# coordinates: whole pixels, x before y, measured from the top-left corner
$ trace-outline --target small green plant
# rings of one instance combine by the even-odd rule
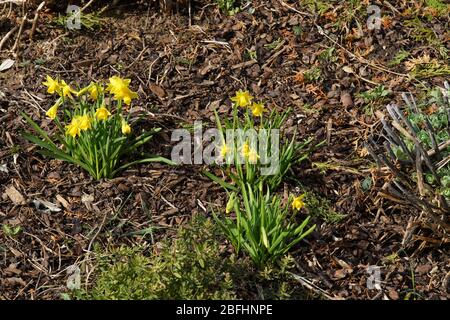
[[[421,79],[425,79],[437,77],[442,76],[450,76],[450,66],[441,63],[436,60],[433,60],[428,63],[424,63],[416,65],[411,68],[410,75],[414,78]]]
[[[381,101],[392,94],[392,92],[384,87],[385,86],[381,85],[374,88],[358,94],[357,93],[357,97],[363,98],[366,103],[376,102],[381,100]]]
[[[305,193],[305,206],[308,210],[309,214],[313,217],[318,217],[322,219],[328,223],[333,224],[341,222],[346,216],[346,215],[335,211],[332,207],[330,201],[326,198],[318,195],[311,191]]]
[[[319,15],[322,15],[326,13],[331,9],[334,8],[332,7],[334,6],[326,1],[308,0],[301,0],[301,3],[307,7],[310,11],[315,13]]]
[[[372,115],[375,105],[378,104],[383,103],[386,99],[386,98],[392,94],[392,92],[384,87],[383,85],[379,85],[379,86],[361,93],[356,94],[356,96],[363,99],[366,104],[364,108],[364,112],[369,115]]]
[[[246,49],[245,56],[250,60],[256,60],[257,58],[257,52],[254,50]]]
[[[279,47],[279,46],[282,41],[282,40],[283,39],[279,38],[275,40],[270,43],[264,45],[265,48],[269,50],[273,50]]]
[[[314,66],[304,72],[303,74],[305,83],[309,83],[319,81],[322,74],[321,68]]]
[[[240,264],[231,256],[225,256],[224,251],[217,239],[218,235],[215,227],[211,220],[196,216],[188,225],[180,228],[176,239],[162,241],[158,254],[155,250],[151,255],[147,255],[143,247],[121,247],[106,254],[102,253],[97,249],[99,271],[94,285],[88,290],[74,291],[73,296],[79,299],[112,300],[133,299],[137,300],[160,299],[170,300],[175,299],[219,299],[224,300],[235,299],[236,295],[232,277],[234,271]]]
[[[337,56],[335,54],[335,48],[333,47],[329,47],[331,48],[324,49],[318,56],[319,60],[323,62],[334,62],[337,60]],[[320,78],[320,75],[319,76]]]
[[[19,226],[12,226],[8,224],[3,224],[2,227],[3,233],[7,236],[11,237],[15,237],[16,236],[22,232],[22,227],[18,225]]]
[[[58,14],[58,17],[54,19],[54,23],[57,25],[65,28],[72,23],[79,19],[80,25],[86,29],[93,30],[101,26],[103,21],[98,12],[89,13],[79,12],[80,13],[75,12],[75,13],[64,15]]]
[[[55,123],[56,131],[51,136],[26,114],[22,112],[21,114],[38,135],[36,136],[29,132],[23,133],[23,137],[42,148],[39,152],[46,156],[78,165],[88,172],[94,179],[113,178],[117,173],[134,164],[158,161],[173,164],[169,160],[162,157],[152,156],[126,163],[119,162],[127,155],[132,153],[152,138],[152,136],[161,129],[157,128],[134,135],[130,123],[130,114],[126,115],[122,104],[130,104],[132,99],[137,98],[137,93],[131,91],[128,87],[130,80],[120,78],[116,76],[112,77],[106,90],[101,83],[92,83],[88,86],[78,91],[74,90],[63,80],[55,80],[47,75],[47,82],[43,82],[48,88],[48,93],[56,94],[60,96],[54,105],[45,113]],[[105,92],[110,92],[114,96],[105,100]],[[60,106],[65,106],[61,116],[57,116]]]
[[[268,264],[258,271],[253,278],[247,280],[255,282],[262,288],[262,296],[258,297],[260,299],[273,299],[277,300],[294,299],[298,300],[301,299],[305,299],[306,295],[304,289],[296,287],[294,280],[293,282],[291,273],[295,268],[295,260],[291,255],[286,255],[278,260],[276,264]]]
[[[407,58],[411,55],[410,54],[409,52],[404,50],[400,50],[388,64],[388,65],[392,67],[392,66],[396,66],[400,64]]]
[[[225,13],[231,16],[241,11],[240,2],[240,0],[215,0],[215,1],[218,5],[220,10]]]
[[[249,183],[243,183],[240,187],[240,191],[242,195],[242,200],[236,194],[232,193],[228,201],[226,214],[234,213],[236,218],[226,217],[222,220],[215,212],[214,217],[238,253],[242,250],[246,252],[257,266],[261,268],[267,264],[276,262],[282,257],[286,255],[291,248],[314,230],[315,225],[306,229],[310,218],[306,217],[300,225],[297,225],[296,218],[298,211],[302,208],[304,204],[301,197],[294,198],[293,196],[289,197],[288,203],[292,205],[292,209],[286,204],[283,206],[279,197],[270,194],[269,190],[264,187],[262,182],[255,186]]]
[[[297,36],[301,36],[303,32],[303,30],[301,26],[302,25],[294,25],[292,29],[295,35]]]
[[[429,19],[430,20],[434,17],[444,17],[449,15],[450,9],[450,4],[445,3],[440,0],[425,0],[426,7],[425,14]]]

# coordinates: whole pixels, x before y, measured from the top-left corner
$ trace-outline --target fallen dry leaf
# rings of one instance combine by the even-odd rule
[[[350,93],[346,92],[342,92],[341,97],[341,102],[344,108],[348,108],[353,106],[354,104],[351,96]]]
[[[152,92],[157,96],[160,98],[163,98],[167,96],[167,94],[165,90],[160,86],[156,84],[150,84],[149,87]]]
[[[12,186],[7,187],[5,191],[5,193],[14,204],[19,205],[25,205],[26,203],[25,199],[22,195],[15,187],[11,185]]]

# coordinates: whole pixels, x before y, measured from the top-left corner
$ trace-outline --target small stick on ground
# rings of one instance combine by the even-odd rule
[[[16,25],[15,27],[8,32],[2,39],[0,42],[0,50],[2,50],[2,48],[5,43],[9,38],[18,28]]]
[[[272,55],[262,67],[261,69],[264,70],[264,69],[272,64],[276,58],[289,48],[287,45],[285,46],[281,49],[279,48],[284,45],[285,41],[284,39],[280,44],[275,50],[279,50],[274,54]]]
[[[38,7],[36,10],[34,18],[32,24],[32,28],[29,36],[29,40],[31,41],[35,32],[38,19],[40,11],[41,11],[45,4],[45,1],[43,1]]]
[[[326,140],[328,145],[330,145],[331,140],[331,136],[333,124],[332,118],[330,118],[327,123],[327,136]]]
[[[243,62],[237,64],[232,66],[231,68],[232,70],[236,69],[240,69],[244,67],[248,67],[253,65],[254,64],[258,62],[254,59],[251,60]]]
[[[18,55],[18,51],[20,40],[20,38],[22,34],[24,26],[27,20],[27,14],[25,14],[23,18],[22,22],[20,26],[16,40],[14,44],[14,45],[11,50],[14,54],[16,56]]]
[[[92,4],[94,0],[90,0],[86,5],[81,8],[80,13],[84,12],[84,10],[85,10]]]
[[[289,272],[289,273],[293,278],[294,279],[307,288],[312,291],[324,297],[329,300],[335,300],[337,299],[333,297],[326,292],[326,291],[314,284],[309,280],[299,275]]]

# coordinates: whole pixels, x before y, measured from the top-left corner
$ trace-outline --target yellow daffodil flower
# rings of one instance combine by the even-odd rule
[[[59,98],[54,105],[50,108],[49,109],[46,113],[46,114],[50,119],[54,120],[56,118],[58,109],[59,107],[62,103],[62,99],[60,98]]]
[[[105,106],[102,106],[96,110],[95,117],[99,120],[106,120],[111,114]]]
[[[79,116],[79,128],[82,130],[86,130],[90,129],[92,125],[91,120],[91,118],[87,115],[82,115],[84,116]]]
[[[72,93],[77,94],[77,91],[73,89],[63,80],[61,80],[60,85],[60,95],[62,94],[63,98],[64,97],[74,98],[72,96]]]
[[[74,117],[69,125],[66,126],[66,134],[72,136],[74,139],[77,135],[79,136],[81,132],[80,124],[80,120],[79,117]]]
[[[108,84],[107,89],[111,94],[113,94],[115,99],[118,100],[123,100],[125,104],[129,105],[130,104],[132,99],[134,99],[138,97],[138,93],[131,91],[128,87],[131,81],[130,79],[123,79],[117,76],[114,76],[109,79],[110,83]]]
[[[102,91],[98,84],[92,83],[90,83],[92,84],[88,91],[89,91],[90,97],[93,101],[97,100],[98,96]]]
[[[67,134],[75,138],[75,137],[80,135],[82,130],[86,130],[90,129],[92,124],[91,122],[91,118],[87,115],[82,115],[84,116],[75,116],[72,120],[70,124],[66,126],[66,134]]]
[[[261,115],[266,111],[263,103],[259,103],[253,102],[253,104],[251,106],[251,110],[253,115],[257,117],[261,116]]]
[[[254,150],[250,150],[248,154],[248,158],[249,162],[254,164],[255,163],[257,162],[259,157],[258,153]]]
[[[58,93],[60,92],[61,87],[59,82],[48,75],[46,77],[46,81],[42,83],[44,85],[48,87],[47,92],[51,94]]]
[[[241,153],[245,158],[249,157],[250,151],[250,147],[248,143],[246,141],[242,147],[241,152]]]
[[[225,158],[226,155],[228,151],[228,148],[226,144],[224,143],[221,148],[220,153],[221,157],[224,158]]]
[[[305,195],[304,194],[294,198],[292,202],[292,206],[294,210],[300,210],[303,206],[304,208],[305,203],[304,203],[303,199]]]
[[[253,98],[249,93],[248,91],[244,91],[241,90],[237,91],[235,96],[231,98],[232,103],[233,102],[240,107],[246,107],[250,105],[251,101]]]
[[[131,132],[131,128],[129,124],[124,120],[122,122],[122,127],[121,129],[123,134],[126,135],[130,134]]]

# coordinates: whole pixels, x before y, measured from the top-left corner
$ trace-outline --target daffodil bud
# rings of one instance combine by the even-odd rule
[[[231,212],[234,206],[236,198],[236,195],[233,191],[230,196],[226,206],[226,212],[227,214]]]

